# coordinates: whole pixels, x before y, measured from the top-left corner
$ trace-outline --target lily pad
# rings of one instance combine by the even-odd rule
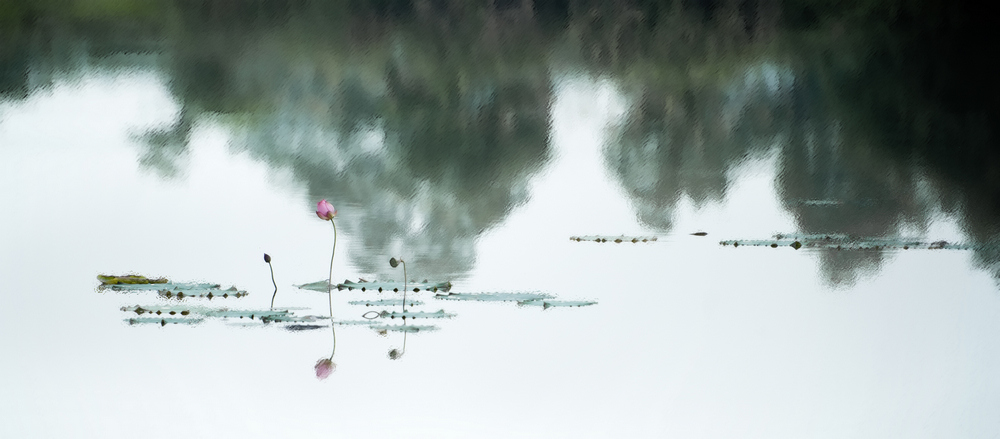
[[[300,289],[323,292],[327,292],[328,290],[329,283],[326,279],[321,281],[319,281],[298,285],[292,285]],[[329,289],[336,289],[336,286],[332,286],[334,287]]]
[[[540,306],[544,309],[555,307],[580,307],[594,305],[598,302],[592,301],[584,301],[562,300],[533,300],[527,301],[518,302],[518,305],[525,306]]]
[[[192,325],[201,323],[205,320],[202,318],[188,318],[166,317],[135,317],[124,320],[131,325],[142,324],[157,324],[164,326],[167,324],[183,324]]]
[[[308,316],[298,316],[293,313],[293,308],[283,309],[261,309],[233,310],[226,308],[213,308],[198,306],[189,306],[177,305],[161,306],[157,305],[149,306],[134,306],[121,308],[122,311],[133,312],[139,315],[145,315],[153,319],[170,317],[177,318],[184,316],[200,317],[198,318],[247,319],[252,320],[257,319],[264,323],[277,322],[313,322],[326,317]]]
[[[571,236],[570,240],[578,242],[582,242],[586,241],[604,243],[608,242],[617,243],[644,243],[657,241],[657,236],[624,236],[626,235],[614,236],[590,235],[588,236]]]
[[[310,330],[320,329],[329,327],[325,325],[305,324],[293,324],[284,326],[284,329],[295,332]]]
[[[450,282],[407,282],[404,287],[404,282],[384,281],[363,281],[355,282],[346,281],[336,285],[332,288],[339,290],[345,289],[350,290],[359,289],[363,291],[402,291],[405,287],[414,292],[422,290],[436,291],[449,291],[452,286]],[[322,292],[326,292],[328,287],[328,282],[325,280],[299,285],[295,285],[297,288]]]
[[[950,243],[946,241],[928,241],[912,238],[853,237],[835,234],[823,235],[811,235],[777,234],[774,239],[764,240],[735,240],[721,241],[720,244],[724,246],[759,246],[776,248],[787,246],[795,249],[804,248],[843,250],[900,250],[923,249],[934,250],[938,249],[967,250],[972,248],[970,244]]]
[[[369,300],[349,301],[348,304],[353,305],[363,305],[367,307],[372,306],[403,306],[403,299],[381,299],[379,300]],[[419,306],[425,304],[421,301],[407,301],[407,306]]]
[[[400,332],[412,333],[434,331],[438,330],[439,328],[435,326],[403,325],[372,325],[371,328],[378,332],[383,333],[387,331]]]
[[[455,317],[455,314],[447,313],[443,309],[435,312],[408,311],[402,312],[395,312],[383,311],[379,315],[379,317],[384,318],[396,319],[397,318],[410,318],[414,319],[419,318],[450,318]]]
[[[136,275],[123,275],[119,276],[109,275],[98,275],[97,277],[99,281],[101,281],[102,285],[112,285],[127,284],[131,285],[138,284],[163,284],[169,281],[165,278],[148,278],[144,276]]]
[[[238,298],[248,295],[246,291],[237,289],[235,286],[223,290],[219,284],[201,283],[167,283],[131,284],[115,284],[104,286],[103,284],[98,290],[104,291],[108,290],[123,293],[141,293],[155,291],[161,297],[182,299],[186,297],[225,298],[233,297]]]
[[[349,290],[360,289],[363,291],[369,291],[373,290],[380,291],[401,291],[405,288],[410,291],[417,292],[421,290],[427,290],[435,292],[442,291],[446,292],[450,290],[453,285],[449,282],[430,282],[426,281],[420,282],[406,282],[405,287],[403,282],[387,281],[379,281],[345,282],[337,285],[338,290],[345,288]]]
[[[536,300],[552,299],[553,296],[542,293],[507,293],[498,292],[494,293],[461,293],[439,294],[435,295],[434,298],[444,300],[476,301],[493,302],[501,302],[505,301],[522,302]]]

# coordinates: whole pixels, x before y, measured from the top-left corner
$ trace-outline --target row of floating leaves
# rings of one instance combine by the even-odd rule
[[[386,291],[398,292],[407,289],[410,291],[417,292],[424,290],[435,292],[441,291],[445,292],[450,291],[452,286],[450,282],[430,282],[426,280],[419,282],[371,281],[366,281],[362,280],[357,282],[346,280],[342,283],[336,284],[331,287],[327,280],[318,281],[294,286],[300,289],[323,292],[335,289],[339,291],[346,289],[350,291],[357,289],[364,291],[372,290],[381,292]]]
[[[946,241],[937,241],[929,242],[917,240],[903,239],[873,238],[852,238],[834,235],[805,235],[799,236],[777,235],[771,240],[732,240],[720,241],[720,245],[737,247],[742,246],[753,246],[774,248],[787,246],[794,249],[807,248],[841,250],[900,250],[921,249],[934,250],[938,249],[965,250],[972,249],[971,245],[958,243],[950,243]]]
[[[591,236],[571,236],[569,240],[579,242],[596,242],[603,243],[607,242],[622,243],[630,242],[633,243],[657,242],[657,236],[605,236],[593,235]]]
[[[98,287],[98,291],[112,291],[126,293],[136,293],[154,291],[161,297],[181,299],[193,297],[213,299],[214,298],[227,298],[231,297],[238,298],[245,297],[248,293],[233,286],[227,289],[222,289],[221,285],[208,283],[173,283],[161,278],[140,284],[136,278],[151,280],[141,276],[125,276],[133,282],[119,282],[122,277],[114,276],[99,275],[98,279],[103,283]]]

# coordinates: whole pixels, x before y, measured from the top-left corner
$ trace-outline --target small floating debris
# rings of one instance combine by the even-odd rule
[[[699,231],[700,232],[691,233],[691,235],[696,236],[707,236],[708,234],[707,232]]]
[[[570,241],[582,242],[586,241],[604,243],[608,242],[619,243],[640,243],[653,242],[657,241],[657,237],[653,236],[628,236],[624,235],[618,236],[610,236],[591,235],[587,236],[571,236]]]

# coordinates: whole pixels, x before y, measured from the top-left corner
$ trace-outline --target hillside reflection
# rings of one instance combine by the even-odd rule
[[[405,255],[429,277],[457,277],[474,267],[476,236],[500,223],[527,198],[532,178],[548,163],[550,109],[555,75],[575,70],[605,75],[620,83],[630,105],[604,150],[606,165],[627,193],[639,222],[661,233],[670,232],[677,203],[686,197],[697,207],[725,201],[732,183],[730,172],[749,158],[778,153],[776,184],[783,207],[794,215],[799,232],[891,237],[924,233],[937,211],[954,214],[975,247],[975,262],[1000,278],[1000,183],[996,143],[997,97],[988,66],[976,52],[986,48],[976,27],[953,29],[934,7],[891,9],[804,1],[676,2],[527,1],[474,3],[424,1],[319,3],[290,1],[210,2],[158,0],[111,14],[82,17],[38,5],[25,16],[0,16],[7,25],[0,36],[0,100],[22,100],[55,81],[99,70],[152,70],[163,74],[181,109],[175,125],[137,136],[141,165],[167,178],[183,175],[193,125],[207,116],[228,124],[236,135],[232,147],[278,170],[289,171],[314,199],[333,199],[343,214],[340,222],[358,246],[353,263],[366,273],[392,277],[380,263],[386,255]],[[852,252],[821,251],[820,265],[828,283],[848,286],[860,277],[876,274],[888,255],[880,251]],[[947,13],[976,14],[962,6]]]
[[[308,188],[311,198],[334,200],[341,209],[340,224],[353,236],[359,257],[352,261],[365,273],[392,277],[383,264],[384,255],[406,255],[423,276],[448,279],[470,270],[475,262],[475,237],[504,219],[518,205],[526,202],[530,177],[549,160],[548,130],[551,89],[542,54],[501,48],[482,41],[489,37],[473,25],[464,25],[450,30],[466,34],[468,38],[446,39],[432,31],[409,28],[379,35],[354,47],[360,54],[331,47],[330,42],[304,43],[285,29],[262,33],[235,55],[222,43],[214,53],[206,53],[206,44],[190,46],[194,53],[178,54],[174,67],[180,94],[188,93],[199,98],[184,100],[220,111],[246,107],[253,100],[252,122],[237,128],[236,147],[275,168],[286,169]],[[215,94],[202,93],[191,84],[201,84]]]

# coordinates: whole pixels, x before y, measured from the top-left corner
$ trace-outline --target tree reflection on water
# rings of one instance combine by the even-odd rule
[[[954,214],[975,247],[975,261],[1000,278],[1000,204],[996,140],[996,70],[977,51],[988,46],[978,25],[986,16],[962,4],[901,5],[896,2],[861,2],[838,6],[812,0],[723,2],[657,1],[608,2],[573,0],[562,2],[335,2],[257,1],[239,3],[160,0],[108,10],[58,9],[43,1],[0,13],[5,44],[0,45],[0,99],[24,99],[58,79],[98,70],[152,69],[163,73],[182,110],[174,126],[142,135],[140,163],[164,176],[182,176],[192,126],[202,117],[224,115],[236,136],[233,147],[277,169],[290,171],[314,198],[335,197],[346,214],[342,223],[364,255],[406,253],[431,277],[456,278],[475,265],[475,239],[527,200],[530,182],[551,158],[548,134],[555,73],[574,70],[607,75],[620,84],[632,103],[604,151],[607,168],[626,190],[640,222],[657,231],[670,232],[676,203],[685,196],[697,207],[724,201],[732,182],[728,173],[750,157],[779,152],[777,186],[783,207],[794,215],[799,232],[889,237],[926,231],[936,211]],[[821,268],[832,285],[851,285],[859,276],[877,273],[885,253],[822,251]],[[353,260],[363,272],[390,276],[378,257]]]

